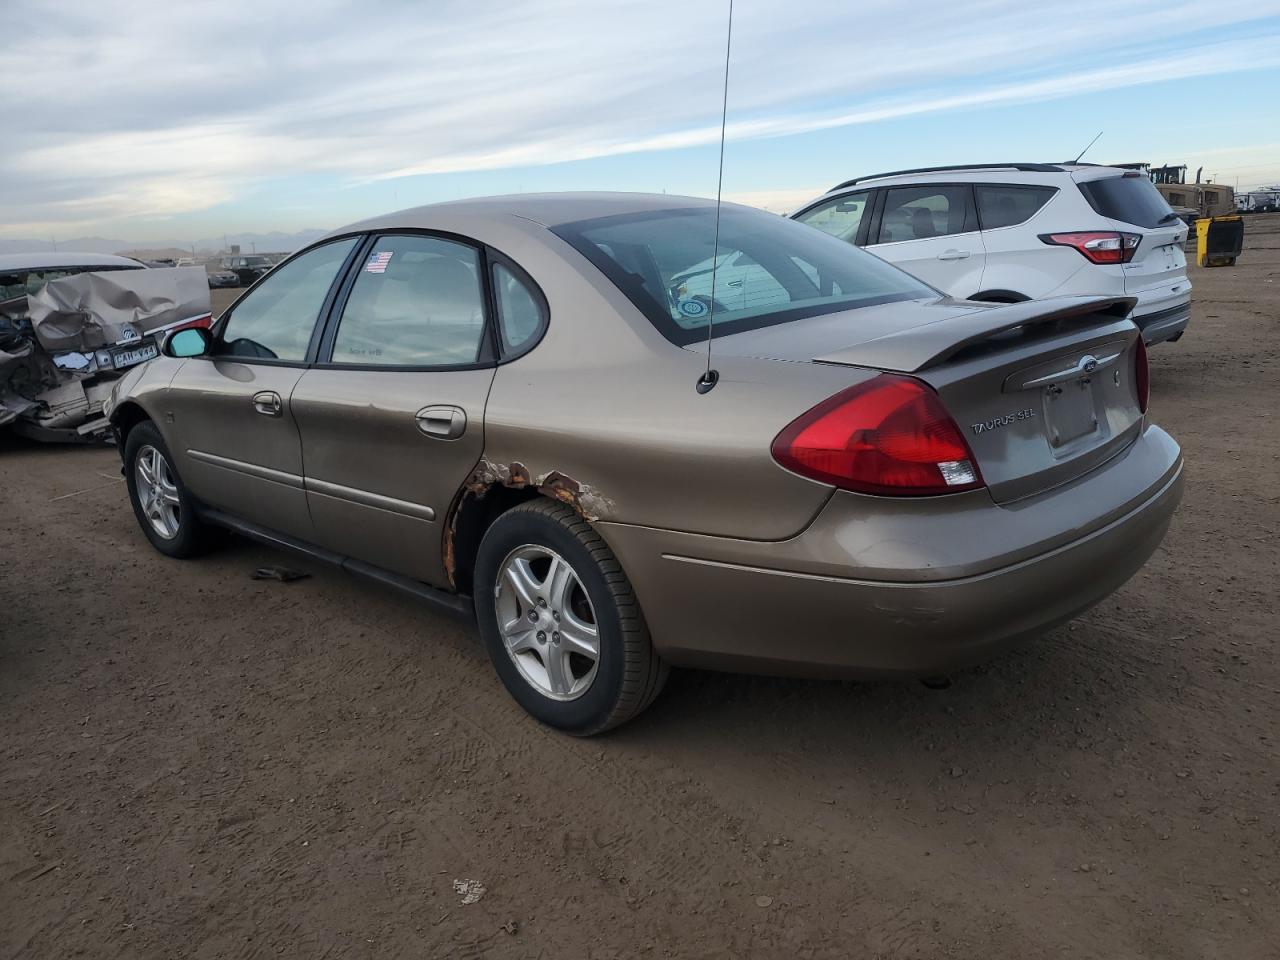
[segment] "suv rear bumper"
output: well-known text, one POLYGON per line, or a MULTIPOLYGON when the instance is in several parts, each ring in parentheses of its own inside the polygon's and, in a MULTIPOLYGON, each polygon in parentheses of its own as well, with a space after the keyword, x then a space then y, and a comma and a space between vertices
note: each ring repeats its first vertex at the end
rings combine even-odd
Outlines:
POLYGON ((995 505, 985 490, 909 502, 837 492, 802 535, 782 542, 741 541, 606 523, 598 526, 631 578, 660 655, 676 665, 803 676, 922 676, 963 667, 1068 620, 1105 598, 1138 570, 1160 544, 1182 493, 1182 459, 1177 444, 1161 429, 1149 426, 1128 450, 1078 480, 1015 504, 995 505))
POLYGON ((1142 308, 1141 302, 1135 309, 1132 318, 1142 332, 1144 340, 1148 345, 1170 340, 1179 336, 1188 326, 1191 313, 1191 304, 1189 296, 1184 303, 1143 313, 1139 312, 1142 308))

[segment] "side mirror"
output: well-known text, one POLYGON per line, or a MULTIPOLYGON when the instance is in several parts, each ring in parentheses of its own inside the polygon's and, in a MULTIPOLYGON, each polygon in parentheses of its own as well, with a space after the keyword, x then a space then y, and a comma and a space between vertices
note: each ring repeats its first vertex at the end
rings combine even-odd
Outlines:
POLYGON ((212 335, 208 329, 201 327, 190 327, 167 334, 161 345, 161 351, 164 355, 175 358, 185 358, 203 356, 209 353, 212 342, 212 335))

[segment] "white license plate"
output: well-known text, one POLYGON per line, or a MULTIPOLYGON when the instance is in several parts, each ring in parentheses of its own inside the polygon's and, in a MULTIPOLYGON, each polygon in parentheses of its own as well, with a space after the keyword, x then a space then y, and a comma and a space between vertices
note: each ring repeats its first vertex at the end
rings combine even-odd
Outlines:
POLYGON ((111 354, 114 367, 120 369, 134 365, 158 357, 159 347, 154 343, 148 343, 135 347, 113 350, 111 354))

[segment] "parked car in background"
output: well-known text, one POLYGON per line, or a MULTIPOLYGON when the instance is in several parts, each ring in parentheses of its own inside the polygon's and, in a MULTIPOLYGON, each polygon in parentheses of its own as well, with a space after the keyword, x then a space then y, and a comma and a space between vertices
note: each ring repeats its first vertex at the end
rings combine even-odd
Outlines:
POLYGON ((1007 302, 1086 294, 1135 297, 1133 318, 1149 344, 1179 339, 1190 321, 1190 285, 1183 246, 1189 231, 1147 177, 1138 172, 1085 164, 1010 163, 930 168, 864 177, 844 182, 791 217, 868 250, 955 298, 1007 302))
POLYGON ((212 268, 208 270, 208 284, 210 288, 236 288, 243 285, 238 275, 232 270, 212 268))
POLYGON ((235 274, 239 281, 240 286, 250 286, 261 277, 271 270, 274 263, 271 258, 264 255, 236 255, 223 257, 220 263, 220 267, 235 274))
POLYGON ((212 329, 183 330, 166 338, 162 357, 124 375, 108 401, 140 530, 165 555, 194 556, 215 524, 325 560, 477 619, 495 669, 514 698, 537 718, 575 734, 592 734, 635 716, 658 694, 670 664, 800 675, 923 676, 965 665, 1077 615, 1125 582, 1160 543, 1181 494, 1182 459, 1177 443, 1148 419, 1146 350, 1128 315, 1134 298, 1085 296, 1010 305, 956 301, 853 245, 760 210, 659 194, 544 194, 462 201, 410 210, 346 227, 290 257, 228 309, 212 329), (683 287, 717 247, 728 258, 747 258, 774 288, 712 312, 683 287))

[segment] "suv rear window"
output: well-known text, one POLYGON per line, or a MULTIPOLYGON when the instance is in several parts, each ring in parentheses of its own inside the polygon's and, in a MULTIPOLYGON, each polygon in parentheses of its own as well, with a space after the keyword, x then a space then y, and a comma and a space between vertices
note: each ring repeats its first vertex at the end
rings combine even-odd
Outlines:
POLYGON ((1177 219, 1169 205, 1148 178, 1137 174, 1127 174, 1079 183, 1079 188, 1095 212, 1107 218, 1142 227, 1151 228, 1177 219))
POLYGON ((584 255, 673 343, 687 345, 707 339, 713 304, 712 270, 715 266, 714 335, 718 336, 879 303, 937 297, 936 291, 877 257, 816 229, 769 213, 736 207, 722 208, 717 247, 714 206, 617 215, 556 226, 551 230, 584 255))

